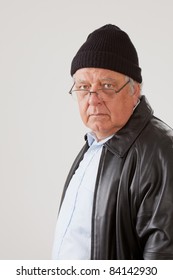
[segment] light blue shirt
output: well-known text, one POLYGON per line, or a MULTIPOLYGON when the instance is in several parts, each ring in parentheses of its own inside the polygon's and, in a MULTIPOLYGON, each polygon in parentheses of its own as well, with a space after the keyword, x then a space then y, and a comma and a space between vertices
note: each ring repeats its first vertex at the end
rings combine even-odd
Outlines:
POLYGON ((88 133, 87 137, 88 137, 89 148, 85 154, 83 160, 81 161, 79 166, 72 178, 69 185, 64 199, 61 208, 57 222, 55 233, 54 245, 53 246, 52 259, 67 260, 73 259, 74 260, 86 260, 90 259, 91 247, 91 224, 92 214, 93 198, 98 167, 103 146, 103 144, 113 136, 111 136, 99 142, 98 143, 93 133, 88 133))

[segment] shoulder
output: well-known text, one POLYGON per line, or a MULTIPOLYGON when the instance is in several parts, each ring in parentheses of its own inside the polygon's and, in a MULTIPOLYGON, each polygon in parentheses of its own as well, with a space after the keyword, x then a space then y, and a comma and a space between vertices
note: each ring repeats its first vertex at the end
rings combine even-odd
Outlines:
POLYGON ((147 149, 152 153, 160 151, 164 151, 165 152, 169 150, 170 151, 171 151, 173 155, 173 129, 161 120, 153 116, 150 120, 146 126, 142 131, 138 139, 138 144, 142 145, 144 149, 145 145, 147 149))

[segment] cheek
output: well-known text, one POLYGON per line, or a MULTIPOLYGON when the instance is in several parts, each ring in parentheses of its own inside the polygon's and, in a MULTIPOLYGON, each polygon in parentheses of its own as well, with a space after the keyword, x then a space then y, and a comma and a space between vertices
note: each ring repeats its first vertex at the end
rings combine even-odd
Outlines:
POLYGON ((121 103, 117 103, 119 102, 115 103, 117 104, 113 103, 107 104, 107 110, 109 111, 110 119, 113 120, 119 118, 122 114, 122 108, 121 103))
POLYGON ((126 107, 126 102, 127 104, 126 100, 123 99, 122 96, 117 96, 117 98, 111 102, 107 103, 106 105, 107 109, 109 112, 110 118, 113 122, 122 118, 126 112, 127 108, 126 107))
POLYGON ((85 106, 82 104, 78 104, 79 108, 79 112, 82 120, 84 123, 85 125, 87 122, 87 106, 85 106))
POLYGON ((132 114, 133 112, 133 104, 127 104, 124 102, 125 103, 120 103, 115 109, 110 112, 112 112, 111 116, 112 122, 116 124, 121 126, 125 125, 125 124, 128 120, 132 114))

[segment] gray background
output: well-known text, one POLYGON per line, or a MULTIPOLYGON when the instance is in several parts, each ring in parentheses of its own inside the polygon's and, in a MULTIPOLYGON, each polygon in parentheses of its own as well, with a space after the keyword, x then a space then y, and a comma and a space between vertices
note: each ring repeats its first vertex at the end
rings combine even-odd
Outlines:
POLYGON ((0 259, 50 259, 52 243, 60 197, 66 175, 75 156, 83 144, 83 135, 87 131, 81 122, 77 106, 67 93, 72 84, 72 80, 69 73, 71 60, 80 46, 85 40, 88 34, 98 27, 108 23, 116 24, 129 34, 137 49, 143 71, 143 92, 148 98, 157 116, 173 127, 172 108, 171 100, 173 92, 172 88, 173 72, 173 19, 172 15, 173 5, 171 0, 130 0, 89 0, 85 1, 79 0, 68 1, 48 0, 0 0, 0 259))

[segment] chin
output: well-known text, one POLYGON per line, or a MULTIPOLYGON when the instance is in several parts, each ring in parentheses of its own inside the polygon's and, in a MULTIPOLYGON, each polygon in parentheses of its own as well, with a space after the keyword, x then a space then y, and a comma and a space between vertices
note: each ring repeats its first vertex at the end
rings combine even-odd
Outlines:
POLYGON ((109 130, 104 127, 96 126, 90 126, 90 129, 97 135, 107 135, 109 132, 109 130))

